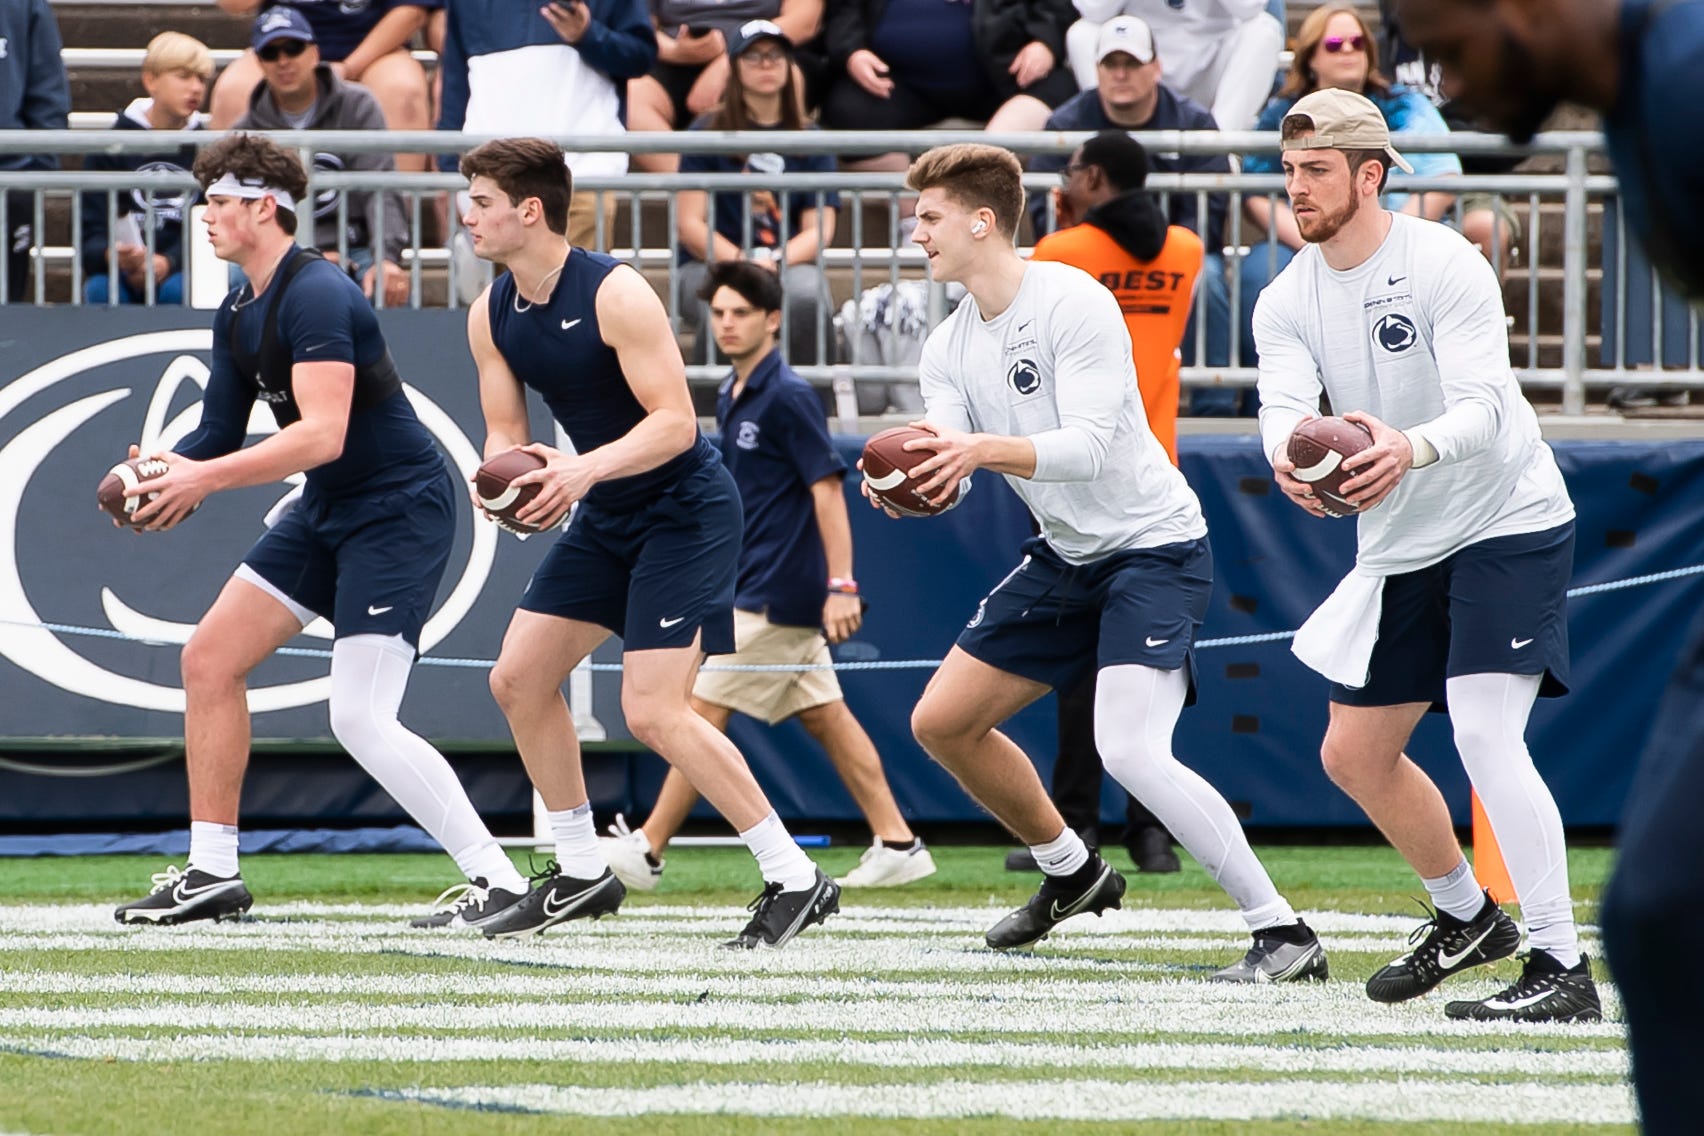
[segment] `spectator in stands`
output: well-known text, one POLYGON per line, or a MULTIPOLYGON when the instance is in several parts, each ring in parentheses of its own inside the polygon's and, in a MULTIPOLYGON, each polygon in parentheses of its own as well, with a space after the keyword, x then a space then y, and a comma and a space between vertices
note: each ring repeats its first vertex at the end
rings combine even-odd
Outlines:
MULTIPOLYGON (((666 131, 681 128, 723 103, 730 70, 729 38, 740 25, 751 19, 767 19, 779 26, 791 45, 799 46, 819 36, 825 0, 652 0, 651 8, 657 41, 657 61, 648 73, 627 81, 628 126, 635 131, 666 131)), ((672 172, 678 168, 678 155, 667 154, 635 155, 633 164, 648 172, 672 172)))
MULTIPOLYGON (((1378 43, 1354 6, 1328 2, 1308 14, 1298 32, 1291 66, 1279 93, 1265 106, 1255 129, 1276 132, 1292 106, 1305 95, 1324 88, 1340 88, 1362 94, 1379 108, 1393 137, 1446 134, 1450 130, 1430 100, 1413 88, 1392 84, 1379 72, 1378 43)), ((1244 212, 1270 239, 1254 246, 1241 263, 1241 327, 1245 362, 1253 350, 1252 325, 1254 304, 1261 290, 1293 257, 1304 242, 1287 201, 1279 194, 1274 197, 1251 196, 1244 199, 1244 212)), ((1424 194, 1386 193, 1381 199, 1384 208, 1438 220, 1448 213, 1455 199, 1451 194, 1433 192, 1424 194)), ((1435 177, 1462 173, 1461 162, 1454 153, 1409 153, 1415 176, 1435 177)), ((1244 156, 1243 173, 1281 173, 1277 151, 1244 156)))
MULTIPOLYGON (((917 130, 951 116, 986 122, 990 132, 1038 130, 1050 112, 1076 93, 1076 83, 1064 61, 1065 31, 1076 15, 1068 0, 971 0, 967 3, 908 3, 902 0, 839 0, 827 13, 824 36, 828 54, 839 70, 826 95, 822 115, 826 127, 867 131, 917 130)), ((910 163, 906 155, 895 153, 845 162, 859 168, 904 171, 910 163)))
MULTIPOLYGON (((48 0, 0 0, 0 130, 66 130, 70 105, 68 78, 61 58, 62 41, 48 0)), ((32 250, 36 242, 33 223, 35 196, 31 191, 13 190, 6 192, 4 236, 6 244, 5 300, 27 300, 32 250)), ((59 167, 54 155, 0 154, 0 171, 50 170, 59 167)))
MULTIPOLYGON (((183 229, 188 210, 200 196, 195 190, 180 188, 156 193, 141 190, 84 193, 80 198, 82 241, 80 253, 86 278, 85 297, 89 303, 107 303, 115 296, 122 303, 145 302, 149 277, 154 281, 154 299, 161 304, 182 303, 183 229), (142 226, 148 225, 150 198, 153 206, 152 253, 142 226), (109 232, 109 216, 117 223, 109 232)), ((199 110, 215 70, 211 53, 202 42, 184 33, 169 31, 156 36, 147 46, 140 75, 145 97, 134 100, 115 120, 112 129, 176 131, 201 127, 199 110)), ((93 153, 84 158, 85 170, 191 173, 197 149, 187 142, 175 148, 149 153, 93 153)))
POLYGON ((1067 30, 1067 46, 1070 63, 1080 85, 1086 89, 1096 84, 1098 34, 1106 21, 1122 13, 1139 17, 1150 27, 1161 50, 1165 85, 1209 108, 1220 129, 1230 131, 1249 130, 1271 92, 1286 34, 1265 0, 1073 0, 1082 17, 1067 30))
MULTIPOLYGON (((1156 130, 1211 131, 1219 129, 1211 113, 1202 105, 1162 84, 1163 67, 1151 29, 1139 17, 1117 16, 1102 25, 1096 52, 1096 86, 1070 99, 1045 121, 1047 131, 1156 130)), ((1202 275, 1203 302, 1199 305, 1206 323, 1206 365, 1223 366, 1229 363, 1230 306, 1222 253, 1227 202, 1223 194, 1208 195, 1206 217, 1201 217, 1196 192, 1171 193, 1165 205, 1169 223, 1198 234, 1206 249, 1202 275)), ((1224 155, 1148 154, 1150 169, 1163 172, 1229 174, 1231 165, 1224 155)), ((1228 388, 1193 392, 1191 413, 1235 414, 1238 392, 1228 388)), ((1042 154, 1030 160, 1031 171, 1056 172, 1068 164, 1064 155, 1042 154)), ((1036 197, 1028 206, 1036 233, 1047 233, 1045 198, 1036 197)), ((1194 362, 1195 337, 1192 325, 1183 338, 1184 362, 1194 362)))
MULTIPOLYGON (((240 130, 384 130, 384 119, 375 97, 362 86, 342 81, 331 66, 321 61, 313 29, 299 10, 281 5, 264 11, 255 23, 252 44, 265 80, 253 93, 248 112, 235 124, 240 130)), ((384 304, 391 307, 407 303, 410 279, 401 267, 402 252, 412 241, 399 192, 347 190, 347 210, 339 210, 345 190, 319 192, 312 203, 315 220, 311 243, 330 259, 338 260, 347 248, 348 268, 370 298, 382 283, 384 304), (382 250, 373 248, 382 227, 382 250), (340 228, 340 211, 347 218, 347 228, 340 228)), ((315 170, 394 171, 394 158, 388 153, 365 152, 347 154, 315 153, 313 158, 315 170)))
MULTIPOLYGON (((643 0, 571 0, 539 6, 514 0, 457 0, 449 6, 442 59, 443 103, 438 129, 513 136, 622 135, 626 81, 647 73, 657 56, 657 41, 643 0)), ((599 194, 581 189, 572 195, 567 233, 570 245, 595 248, 599 194)), ((575 178, 620 176, 628 170, 625 151, 568 153, 567 164, 575 178)), ((440 155, 440 167, 450 172, 459 168, 457 155, 440 155)))
MULTIPOLYGON (((791 359, 823 362, 831 332, 819 324, 826 310, 826 281, 817 261, 819 252, 833 240, 839 199, 835 192, 756 190, 713 192, 682 189, 676 196, 677 235, 682 259, 679 275, 681 320, 690 330, 702 328, 705 308, 695 300, 711 261, 749 260, 777 274, 785 294, 785 338, 791 359)), ((748 131, 816 129, 807 121, 791 43, 778 23, 755 19, 728 33, 730 67, 725 100, 717 110, 693 123, 694 130, 748 131)), ((836 163, 829 155, 759 153, 743 156, 687 154, 681 158, 681 174, 744 172, 767 174, 833 172, 836 163)))
MULTIPOLYGON (((299 10, 313 30, 322 60, 330 65, 340 79, 367 87, 378 101, 385 125, 394 130, 426 130, 431 128, 430 94, 424 70, 408 49, 415 35, 425 28, 432 12, 443 7, 444 0, 215 0, 222 10, 240 16, 256 15, 281 5, 299 10)), ((214 129, 226 129, 247 112, 254 89, 263 78, 263 70, 252 53, 245 53, 226 67, 214 86, 209 125, 214 129)), ((398 154, 395 166, 405 171, 423 171, 431 168, 426 154, 398 154)))
MULTIPOLYGON (((1150 162, 1145 148, 1124 131, 1100 132, 1077 150, 1061 173, 1062 186, 1054 191, 1059 230, 1036 241, 1031 260, 1065 262, 1092 274, 1117 297, 1131 338, 1138 386, 1150 428, 1176 465, 1176 421, 1180 402, 1179 352, 1205 250, 1199 235, 1169 222, 1145 187, 1150 162)), ((1059 694, 1057 758, 1052 777, 1052 797, 1067 825, 1097 847, 1103 764, 1094 740, 1094 675, 1059 694)), ((1170 834, 1151 812, 1133 797, 1128 799, 1124 842, 1139 870, 1171 873, 1180 869, 1170 834)), ((1037 870, 1028 848, 1009 853, 1007 867, 1014 870, 1037 870)))

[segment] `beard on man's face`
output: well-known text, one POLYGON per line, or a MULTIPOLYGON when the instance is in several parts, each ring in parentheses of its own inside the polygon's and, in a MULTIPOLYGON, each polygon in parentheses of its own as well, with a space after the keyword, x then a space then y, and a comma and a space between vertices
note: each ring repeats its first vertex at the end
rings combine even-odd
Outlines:
POLYGON ((1360 199, 1352 192, 1347 205, 1335 210, 1327 210, 1316 201, 1306 203, 1316 211, 1311 218, 1296 217, 1298 229, 1304 240, 1310 243, 1322 243, 1331 239, 1354 217, 1360 206, 1360 199))

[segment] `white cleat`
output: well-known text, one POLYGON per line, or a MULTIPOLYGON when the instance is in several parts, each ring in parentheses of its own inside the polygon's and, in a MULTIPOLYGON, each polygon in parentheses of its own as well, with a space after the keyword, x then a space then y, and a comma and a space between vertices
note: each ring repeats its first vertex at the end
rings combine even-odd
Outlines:
POLYGON ((862 855, 858 865, 836 882, 846 888, 895 887, 928 877, 936 872, 936 866, 930 853, 920 839, 916 841, 910 849, 889 849, 878 837, 862 855))
POLYGON ((613 873, 629 889, 641 891, 655 890, 663 873, 665 861, 653 858, 649 842, 643 831, 630 830, 623 816, 618 814, 615 821, 607 830, 611 835, 599 839, 600 847, 613 873))

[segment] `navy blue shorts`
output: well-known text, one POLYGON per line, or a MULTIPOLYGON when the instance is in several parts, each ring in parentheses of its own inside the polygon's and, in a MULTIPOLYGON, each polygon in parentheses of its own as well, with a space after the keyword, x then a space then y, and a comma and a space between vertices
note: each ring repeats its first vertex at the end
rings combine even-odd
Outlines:
POLYGON ((416 648, 454 543, 458 486, 447 465, 440 463, 435 473, 416 484, 374 494, 332 498, 305 497, 252 547, 242 562, 295 603, 330 621, 338 638, 361 634, 398 635, 416 648))
POLYGON ((701 650, 710 655, 734 651, 733 604, 744 517, 737 489, 727 469, 718 460, 686 476, 677 486, 635 509, 619 514, 582 503, 569 527, 538 566, 519 605, 523 610, 605 626, 623 639, 624 650, 687 647, 702 629, 701 650))
POLYGON ((1371 657, 1369 683, 1360 689, 1331 684, 1330 700, 1350 706, 1388 706, 1430 701, 1434 710, 1445 710, 1446 678, 1476 674, 1543 675, 1539 696, 1553 697, 1568 693, 1569 659, 1565 595, 1572 573, 1575 524, 1571 521, 1549 530, 1489 539, 1463 548, 1436 565, 1385 579, 1379 637, 1371 657))
POLYGON ((1191 703, 1195 686, 1193 639, 1204 618, 1212 588, 1212 555, 1206 539, 1116 553, 1085 565, 1069 565, 1038 536, 1024 544, 1024 561, 983 599, 956 645, 989 666, 1062 690, 1069 689, 1093 670, 1131 663, 1166 670, 1188 667, 1191 703))

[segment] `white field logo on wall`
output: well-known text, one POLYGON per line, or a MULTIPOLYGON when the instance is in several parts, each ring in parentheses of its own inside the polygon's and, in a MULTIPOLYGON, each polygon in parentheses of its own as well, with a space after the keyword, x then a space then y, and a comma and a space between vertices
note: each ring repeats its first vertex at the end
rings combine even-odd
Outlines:
MULTIPOLYGON (((99 415, 131 413, 121 436, 139 440, 143 453, 171 447, 199 424, 201 394, 208 384, 211 329, 185 329, 138 334, 93 345, 53 359, 0 388, 0 535, 0 656, 55 687, 92 699, 147 710, 183 712, 185 696, 177 680, 176 649, 193 631, 193 621, 167 619, 138 610, 125 600, 126 583, 143 571, 171 572, 173 565, 199 565, 210 539, 236 545, 215 570, 228 573, 261 530, 262 517, 278 499, 277 486, 235 491, 254 498, 253 526, 235 534, 204 528, 198 536, 195 517, 171 533, 136 536, 110 528, 111 547, 93 566, 71 563, 60 581, 95 592, 107 628, 139 641, 115 651, 110 640, 56 633, 41 624, 78 622, 57 611, 39 612, 26 590, 26 580, 64 562, 72 552, 21 528, 22 505, 29 493, 57 493, 64 509, 87 508, 92 524, 108 525, 95 511, 93 488, 109 464, 123 457, 122 449, 52 482, 36 475, 61 446, 99 415), (111 364, 159 357, 159 376, 141 415, 133 413, 140 392, 123 385, 90 393, 72 381, 111 364), (170 685, 140 676, 170 674, 170 685), (187 383, 194 398, 186 407, 181 395, 187 383)), ((473 606, 486 582, 495 557, 497 528, 474 520, 470 550, 454 588, 425 624, 419 649, 424 653, 451 633, 473 606)), ((414 410, 465 479, 478 467, 479 453, 451 417, 418 390, 404 385, 414 410)), ((316 678, 250 687, 247 701, 252 712, 285 710, 323 701, 329 696, 329 660, 319 660, 316 678)), ((256 403, 249 424, 250 437, 276 432, 271 413, 256 403)), ((319 619, 303 633, 329 647, 331 628, 319 619)), ((216 591, 184 598, 199 614, 215 596, 216 591)))

